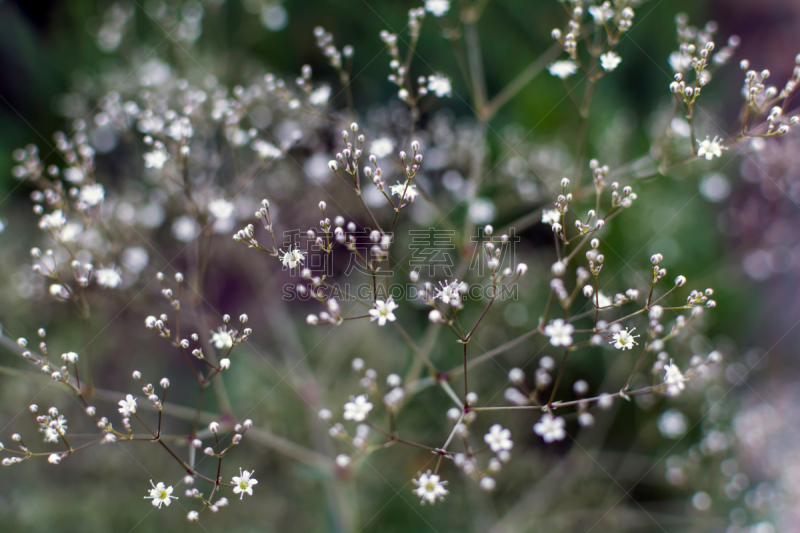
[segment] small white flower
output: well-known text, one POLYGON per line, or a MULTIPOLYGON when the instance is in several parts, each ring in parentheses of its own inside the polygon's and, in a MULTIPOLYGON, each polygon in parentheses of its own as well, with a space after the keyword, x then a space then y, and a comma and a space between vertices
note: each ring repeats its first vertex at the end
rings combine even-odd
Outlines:
POLYGON ((409 184, 407 187, 405 183, 398 182, 397 184, 390 186, 391 194, 398 196, 403 196, 404 200, 411 202, 418 196, 418 192, 415 186, 409 184))
POLYGON ((434 92, 438 98, 449 97, 452 95, 452 89, 450 79, 441 74, 436 74, 428 77, 428 90, 434 92))
POLYGON ((445 15, 449 10, 450 6, 450 0, 425 0, 425 10, 429 12, 436 17, 441 17, 445 15))
POLYGON ((211 340, 217 350, 226 350, 231 348, 233 344, 233 339, 231 335, 224 326, 221 326, 217 332, 212 332, 212 336, 211 340))
POLYGON ((678 396, 685 388, 684 377, 678 366, 671 362, 664 366, 665 375, 663 383, 667 385, 666 392, 669 396, 678 396))
POLYGON ((374 305, 374 308, 368 311, 371 316, 370 320, 371 322, 377 320, 380 326, 384 326, 387 321, 394 322, 396 318, 393 311, 399 307, 394 302, 391 296, 387 301, 377 300, 374 305))
POLYGON ((692 56, 687 53, 685 54, 679 51, 671 53, 669 57, 669 63, 672 69, 676 72, 683 72, 688 69, 691 65, 692 61, 692 56))
POLYGON ((436 289, 436 293, 434 299, 438 298, 445 304, 450 304, 458 306, 460 303, 462 298, 461 293, 466 292, 468 288, 466 283, 455 280, 449 283, 444 283, 440 282, 441 289, 436 289))
POLYGON ((193 510, 187 514, 187 520, 191 522, 195 522, 199 520, 199 514, 197 511, 193 510))
POLYGON ((387 156, 392 153, 394 148, 394 144, 392 140, 388 138, 385 137, 374 140, 371 144, 370 147, 370 153, 378 158, 382 158, 387 156))
POLYGON ((262 140, 258 139, 253 141, 251 145, 253 149, 258 153, 259 157, 265 160, 274 159, 279 158, 282 154, 281 150, 272 144, 262 140))
POLYGON ((309 97, 309 102, 313 105, 318 106, 322 106, 328 103, 330 96, 331 92, 331 88, 327 85, 323 85, 312 92, 309 97))
POLYGON ((86 185, 81 188, 79 197, 80 201, 88 206, 94 206, 100 204, 104 198, 104 187, 100 184, 95 184, 93 185, 86 185))
POLYGON ((562 79, 566 79, 576 73, 578 69, 578 64, 571 60, 563 60, 561 61, 557 61, 551 64, 548 68, 551 75, 562 79))
POLYGON ((550 324, 545 327, 545 334, 550 337, 550 344, 553 346, 570 346, 572 343, 572 339, 571 335, 575 327, 568 323, 567 323, 562 319, 555 319, 550 324))
POLYGON ((631 349, 638 344, 635 340, 640 335, 631 335, 635 328, 632 328, 629 333, 628 327, 613 334, 611 344, 613 344, 615 348, 624 350, 631 349))
POLYGON ((118 402, 119 407, 118 411, 125 417, 130 417, 130 415, 136 413, 137 407, 137 400, 132 395, 128 394, 125 399, 118 402))
POLYGON ((57 230, 63 227, 67 222, 67 220, 60 209, 49 214, 43 215, 40 220, 39 225, 40 228, 46 230, 57 230))
POLYGON ((564 419, 560 417, 555 418, 549 413, 545 413, 540 420, 533 427, 534 432, 538 435, 542 437, 545 442, 549 443, 565 439, 566 433, 564 429, 565 423, 564 419))
POLYGON ((603 25, 605 21, 612 19, 614 17, 614 13, 613 9, 607 9, 602 6, 591 6, 588 10, 591 16, 593 17, 596 24, 603 25))
POLYGON ((704 157, 709 161, 716 157, 722 157, 722 151, 728 149, 721 144, 721 140, 716 135, 712 140, 707 136, 705 140, 701 141, 698 141, 699 145, 697 155, 700 157, 704 157))
POLYGON ((148 168, 162 169, 164 165, 169 158, 169 156, 165 150, 158 149, 151 152, 144 153, 145 167, 148 168))
POLYGON ((48 458, 48 462, 55 465, 60 463, 62 458, 60 454, 51 454, 48 458))
POLYGON ((600 58, 602 68, 606 71, 612 71, 617 68, 621 61, 621 57, 613 51, 610 51, 605 54, 601 55, 600 58))
POLYGON ((549 225, 553 226, 560 223, 561 219, 561 213, 556 209, 547 210, 543 211, 542 216, 542 222, 549 225))
POLYGON ((435 474, 429 470, 425 473, 421 473, 418 479, 411 480, 417 487, 413 492, 421 498, 421 504, 428 503, 433 504, 438 500, 442 500, 450 492, 445 489, 446 481, 441 481, 440 476, 435 474))
POLYGON ((511 433, 509 429, 505 429, 499 424, 494 424, 490 429, 489 433, 484 436, 484 440, 489 446, 492 452, 496 453, 505 450, 511 450, 513 447, 513 442, 511 439, 511 433))
POLYGON ((152 487, 149 491, 149 495, 144 497, 144 499, 152 499, 152 504, 160 509, 162 505, 169 506, 171 502, 171 499, 179 499, 175 496, 172 496, 173 486, 167 487, 162 481, 155 485, 151 479, 150 482, 152 487))
POLYGON ((240 467, 240 476, 233 476, 232 481, 234 485, 233 492, 236 494, 240 494, 240 500, 243 499, 244 494, 253 495, 253 491, 252 487, 259 483, 256 479, 251 477, 254 471, 243 471, 240 467))
POLYGON ((224 219, 229 218, 233 214, 234 206, 231 202, 223 199, 218 199, 209 203, 208 208, 209 212, 217 219, 224 219))
POLYGON ((98 284, 105 288, 117 288, 122 281, 120 269, 116 268, 113 263, 107 267, 101 266, 95 273, 98 284))
POLYGON ((367 400, 367 396, 362 394, 348 402, 344 406, 344 411, 343 418, 347 420, 352 420, 358 422, 364 421, 373 407, 373 404, 367 400))
POLYGON ((291 249, 287 252, 283 252, 283 256, 281 258, 282 263, 284 267, 295 268, 304 262, 306 253, 299 250, 299 248, 291 249))

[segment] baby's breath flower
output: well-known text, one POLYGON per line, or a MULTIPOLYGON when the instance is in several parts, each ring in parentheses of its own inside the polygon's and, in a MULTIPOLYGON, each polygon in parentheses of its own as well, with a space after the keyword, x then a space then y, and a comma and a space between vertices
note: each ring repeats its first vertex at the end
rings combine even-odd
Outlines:
POLYGON ((149 491, 149 495, 144 497, 144 499, 152 499, 152 504, 160 509, 162 505, 170 506, 171 499, 179 499, 175 496, 172 496, 173 486, 167 487, 162 481, 155 485, 151 479, 150 482, 152 487, 149 491))
POLYGON ((128 394, 124 400, 119 400, 118 405, 120 406, 118 410, 123 416, 127 418, 136 413, 137 407, 137 400, 132 395, 128 394))
POLYGON ((442 74, 437 73, 428 77, 428 90, 435 93, 437 97, 441 98, 444 97, 450 97, 452 94, 452 89, 450 79, 442 74))
POLYGON ((39 223, 39 228, 46 230, 58 230, 67 224, 67 220, 60 209, 54 211, 51 213, 42 216, 39 223))
POLYGON ((329 85, 323 85, 312 92, 309 96, 309 101, 312 105, 319 106, 323 106, 328 103, 329 97, 330 99, 331 89, 329 85))
POLYGON ((380 326, 384 326, 387 321, 394 322, 396 318, 393 311, 399 307, 394 302, 391 296, 387 301, 377 300, 374 304, 374 308, 369 310, 369 314, 371 315, 370 321, 374 321, 377 320, 380 326))
POLYGON ((149 168, 162 169, 164 165, 169 158, 169 156, 165 150, 158 149, 151 152, 144 153, 145 168, 149 168))
POLYGON ((605 54, 601 55, 600 58, 602 68, 606 71, 612 71, 617 68, 620 63, 621 63, 621 59, 619 55, 612 51, 610 51, 605 54))
POLYGON ((685 379, 679 367, 672 362, 671 362, 664 366, 665 373, 663 382, 666 386, 666 393, 670 396, 677 396, 686 388, 685 382, 684 384, 685 379))
POLYGON ((255 472, 244 470, 244 472, 240 466, 240 476, 233 476, 232 481, 234 485, 233 492, 240 495, 240 500, 243 498, 244 494, 253 495, 253 491, 252 487, 258 484, 258 480, 250 476, 255 472))
POLYGON ((490 429, 489 433, 484 436, 484 440, 489 446, 492 452, 496 453, 505 450, 511 450, 513 447, 513 442, 511 439, 511 432, 509 429, 505 429, 499 424, 494 424, 490 429))
POLYGON ((354 398, 351 397, 351 401, 346 403, 344 406, 344 411, 343 418, 346 420, 352 420, 358 422, 364 421, 373 407, 373 404, 367 400, 367 396, 362 394, 354 398))
POLYGON ((613 344, 615 348, 624 350, 631 349, 638 344, 635 340, 640 335, 632 335, 632 331, 636 328, 632 328, 629 333, 628 327, 613 334, 611 344, 613 344))
POLYGON ((712 140, 707 136, 705 140, 697 142, 699 143, 697 154, 700 157, 704 157, 709 161, 716 157, 722 157, 722 151, 728 149, 721 144, 721 139, 715 136, 712 140))
POLYGON ((549 443, 565 439, 566 433, 564 429, 565 425, 564 419, 560 417, 555 418, 549 413, 545 413, 540 420, 533 427, 534 432, 538 435, 542 437, 545 442, 549 443))
POLYGON ((445 496, 450 492, 445 489, 446 481, 441 481, 440 476, 435 474, 429 470, 425 473, 421 473, 417 479, 412 480, 417 487, 414 492, 421 500, 422 504, 428 503, 433 504, 438 500, 443 500, 445 496))
POLYGON ((431 13, 436 17, 441 17, 445 15, 449 10, 450 6, 450 0, 425 0, 425 10, 431 13))
POLYGON ((576 73, 578 69, 578 65, 575 61, 569 60, 564 60, 560 61, 556 61, 547 68, 551 75, 562 79, 566 79, 576 73))
POLYGON ((95 273, 98 284, 105 288, 117 288, 122 281, 121 271, 112 264, 107 267, 100 266, 95 273))
POLYGON ((284 267, 295 268, 304 262, 306 253, 301 251, 297 248, 291 249, 287 252, 281 252, 284 254, 281 258, 282 263, 284 267))
POLYGON ((95 206, 99 204, 103 201, 105 194, 103 186, 100 184, 95 184, 91 185, 86 185, 81 188, 79 198, 80 201, 88 206, 95 206))
POLYGON ((415 186, 411 184, 407 185, 404 183, 399 182, 396 184, 390 186, 391 194, 398 196, 402 196, 404 200, 411 202, 418 196, 418 192, 415 186))
POLYGON ((550 344, 553 346, 569 346, 573 343, 571 335, 575 327, 561 319, 555 319, 550 324, 545 327, 545 333, 550 339, 550 344))
POLYGON ((211 340, 217 350, 226 350, 231 348, 233 344, 233 339, 230 333, 225 326, 221 326, 217 332, 212 332, 211 340))

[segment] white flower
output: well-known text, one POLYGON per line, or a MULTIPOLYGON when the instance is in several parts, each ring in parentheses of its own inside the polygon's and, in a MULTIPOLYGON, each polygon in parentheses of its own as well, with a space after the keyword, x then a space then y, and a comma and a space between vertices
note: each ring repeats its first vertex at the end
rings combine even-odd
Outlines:
POLYGON ((327 85, 323 85, 312 92, 309 97, 309 102, 313 105, 317 106, 321 106, 326 105, 330 97, 331 92, 331 88, 327 85))
POLYGON ((388 138, 385 137, 374 140, 371 144, 370 147, 370 153, 378 158, 382 158, 392 153, 394 146, 393 141, 388 138))
POLYGON ((436 289, 437 292, 434 297, 440 299, 445 304, 449 304, 458 305, 461 301, 461 293, 466 291, 468 287, 466 283, 454 280, 448 284, 440 282, 441 289, 436 289))
POLYGON ((44 438, 44 442, 54 443, 58 442, 59 433, 58 430, 53 427, 49 426, 41 427, 39 431, 45 434, 44 438))
POLYGON ((282 154, 281 150, 275 146, 268 142, 258 139, 252 142, 251 146, 258 154, 262 159, 274 159, 279 158, 282 154))
POLYGON ((377 300, 374 305, 375 307, 368 312, 371 315, 370 322, 377 320, 380 326, 384 326, 387 321, 394 322, 396 318, 393 311, 399 307, 394 302, 391 296, 387 301, 377 300))
POLYGON ((218 199, 209 203, 208 208, 209 212, 217 219, 224 219, 229 218, 232 214, 234 209, 234 205, 230 202, 223 199, 218 199))
POLYGON ((591 16, 593 17, 596 24, 603 25, 606 20, 612 19, 614 15, 614 11, 611 9, 607 9, 601 6, 591 6, 588 10, 591 16))
POLYGON ((255 471, 243 471, 240 467, 240 476, 233 476, 232 481, 234 485, 233 492, 236 494, 240 494, 240 500, 242 499, 245 493, 252 496, 253 495, 253 491, 252 487, 259 483, 256 479, 251 477, 255 471))
POLYGON ((441 17, 445 15, 449 10, 450 6, 450 0, 425 0, 425 10, 431 13, 436 17, 441 17))
POLYGON ((692 60, 692 56, 687 53, 687 55, 679 51, 671 53, 669 57, 669 63, 672 69, 677 72, 683 72, 688 69, 691 65, 692 60))
POLYGON ((564 60, 560 61, 557 61, 551 64, 548 68, 550 75, 565 79, 576 73, 578 69, 578 64, 571 60, 564 60))
POLYGON ((613 71, 621 63, 621 59, 619 55, 612 51, 607 52, 607 53, 600 56, 601 64, 602 68, 607 71, 613 71))
POLYGON ((165 150, 158 149, 151 152, 144 153, 145 167, 150 168, 162 169, 164 165, 169 158, 169 156, 165 150))
POLYGON ((664 384, 667 384, 666 393, 670 396, 678 396, 685 388, 684 377, 678 366, 671 362, 664 366, 665 375, 664 378, 664 384))
POLYGON ((116 268, 113 263, 107 267, 101 266, 95 273, 98 284, 105 288, 116 288, 122 281, 120 269, 116 268))
POLYGON ((543 211, 542 216, 542 222, 546 224, 553 226, 560 223, 561 219, 561 213, 556 209, 547 210, 543 211))
POLYGON ((632 331, 636 328, 632 328, 629 333, 628 328, 625 329, 613 334, 611 344, 613 344, 615 348, 624 350, 631 349, 638 344, 635 340, 640 335, 632 335, 632 331))
POLYGON ((707 136, 705 140, 701 141, 698 141, 699 145, 697 155, 700 157, 704 157, 709 161, 716 157, 722 157, 722 151, 728 149, 721 144, 721 140, 716 135, 712 140, 707 136))
POLYGON ((566 433, 564 429, 565 423, 564 419, 560 417, 555 418, 549 413, 545 413, 540 420, 533 427, 534 432, 538 435, 542 437, 545 442, 549 443, 565 439, 566 433))
POLYGON ((442 500, 450 492, 445 489, 446 481, 441 481, 439 476, 428 470, 427 473, 421 473, 418 479, 411 480, 417 487, 414 492, 421 500, 422 504, 426 503, 434 504, 437 500, 442 500))
POLYGON ((55 465, 60 463, 62 458, 61 455, 57 454, 51 454, 48 458, 48 462, 55 465))
POLYGON ((347 420, 352 420, 358 422, 364 421, 374 405, 367 400, 367 396, 362 394, 348 402, 344 406, 344 411, 343 418, 347 420))
POLYGON ((407 187, 405 183, 398 182, 397 184, 390 186, 391 194, 402 197, 409 202, 411 202, 418 196, 418 192, 415 186, 409 184, 407 187))
POLYGON ((104 198, 104 187, 100 184, 96 184, 92 185, 82 186, 79 197, 80 201, 89 206, 94 206, 100 204, 104 198))
POLYGON ((40 228, 46 230, 56 230, 61 228, 66 224, 67 220, 60 209, 56 210, 49 214, 43 215, 40 220, 39 225, 40 228))
POLYGON ((119 407, 118 411, 125 417, 130 417, 130 415, 136 413, 137 407, 137 400, 132 395, 128 394, 125 399, 118 402, 119 407))
POLYGON ((211 340, 217 350, 225 350, 230 349, 233 345, 233 339, 231 335, 224 326, 221 326, 217 332, 212 332, 212 336, 211 340))
POLYGON ((155 485, 151 479, 150 482, 152 487, 149 491, 149 495, 144 497, 144 499, 152 499, 152 504, 160 509, 162 505, 170 506, 171 499, 179 499, 175 496, 172 496, 173 486, 167 487, 162 481, 155 485))
POLYGON ((598 292, 595 297, 591 298, 593 303, 599 308, 604 308, 612 306, 613 304, 612 300, 601 292, 598 292))
POLYGON ((434 92, 438 98, 446 97, 450 97, 452 93, 452 89, 450 79, 443 75, 438 74, 428 76, 428 90, 434 92))
POLYGON ((572 339, 571 335, 574 329, 574 328, 571 324, 567 323, 562 319, 555 319, 550 324, 545 327, 545 334, 550 337, 550 344, 553 346, 570 346, 572 343, 572 339))
POLYGON ((289 252, 284 252, 281 258, 284 267, 292 268, 296 268, 298 265, 303 263, 305 258, 306 252, 299 251, 299 248, 293 249, 290 248, 289 252))
POLYGON ((505 450, 511 450, 513 447, 513 442, 511 439, 511 433, 509 429, 505 429, 499 424, 494 424, 490 429, 489 433, 484 436, 484 440, 489 446, 492 452, 496 453, 505 450))

